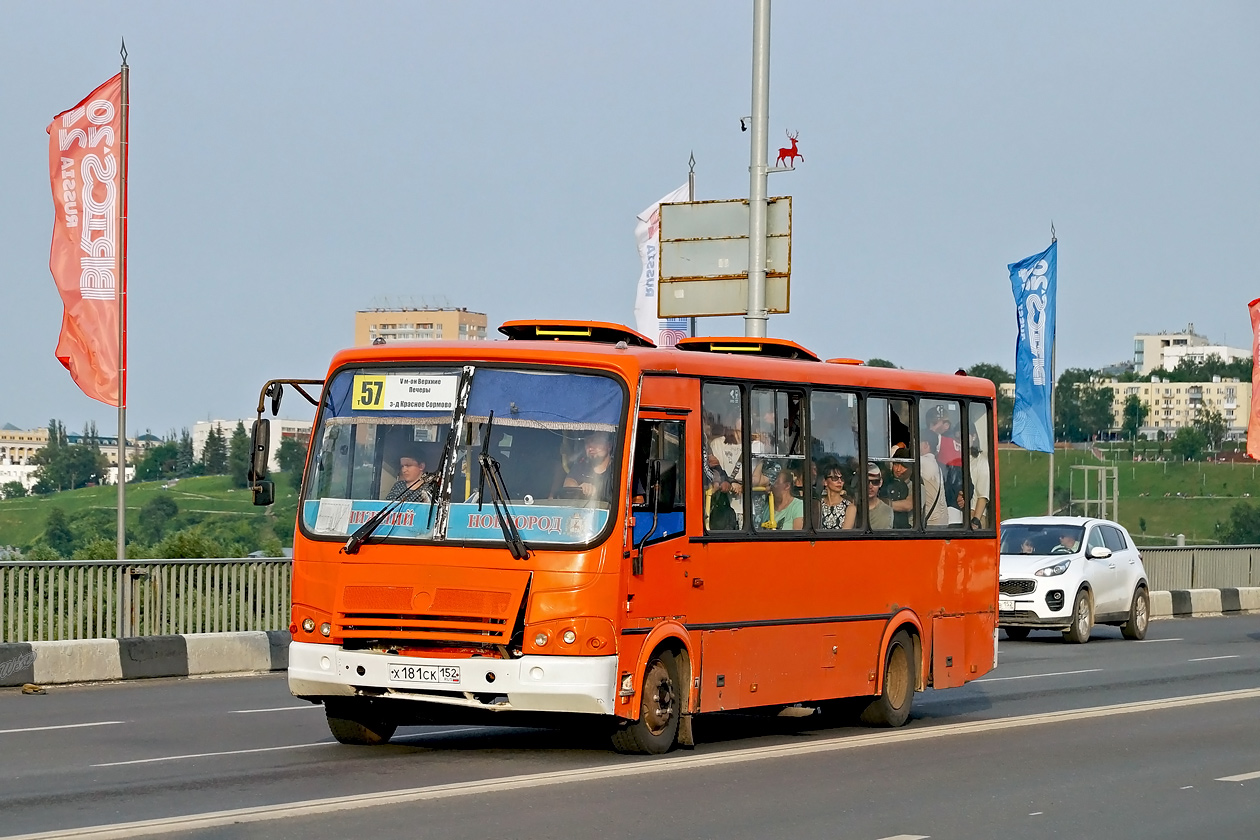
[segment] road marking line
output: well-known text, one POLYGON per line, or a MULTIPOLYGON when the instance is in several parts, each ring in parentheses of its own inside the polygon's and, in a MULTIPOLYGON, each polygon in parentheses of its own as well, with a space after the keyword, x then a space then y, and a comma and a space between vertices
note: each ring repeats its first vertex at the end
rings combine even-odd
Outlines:
POLYGON ((1027 816, 1037 816, 1042 815, 1045 813, 1043 812, 1032 812, 1027 816))
POLYGON ((1080 709, 939 725, 854 736, 842 736, 800 743, 719 751, 709 754, 692 754, 590 767, 310 800, 210 812, 173 817, 10 836, 1 840, 54 840, 60 838, 112 840, 288 818, 507 791, 549 787, 588 781, 599 781, 665 773, 857 749, 864 747, 939 739, 951 736, 1017 730, 1028 726, 1070 722, 1189 707, 1238 700, 1260 700, 1260 688, 1255 688, 1080 709))
POLYGON ((880 840, 930 840, 930 835, 913 835, 901 834, 884 838, 880 838, 880 840))
POLYGON ((1081 670, 1027 675, 1019 676, 983 678, 971 681, 977 683, 999 681, 1020 680, 1024 679, 1070 675, 1082 674, 1102 671, 1102 669, 1085 669, 1081 670))
POLYGON ((39 726, 35 727, 8 729, 0 730, 0 734, 68 729, 122 724, 125 721, 101 721, 94 722, 60 725, 39 726))
POLYGON ((321 706, 313 704, 306 704, 308 705, 265 708, 241 710, 231 710, 231 713, 241 714, 284 711, 311 709, 322 709, 321 706))
POLYGON ((1153 643, 1170 642, 1174 642, 1185 641, 1181 638, 1168 638, 1166 639, 1149 639, 1141 640, 1137 643, 1153 643))
POLYGON ((1222 656, 1208 657, 1203 658, 1189 659, 1188 662, 1195 662, 1212 661, 1237 658, 1240 658, 1240 655, 1226 655, 1222 656))
POLYGON ((326 746, 336 743, 330 741, 303 744, 285 745, 276 747, 247 749, 160 757, 96 764, 89 766, 96 768, 154 763, 186 759, 267 752, 317 746, 326 746))
POLYGON ((1240 782, 1260 778, 1260 771, 1219 778, 1216 781, 1233 782, 1240 782))

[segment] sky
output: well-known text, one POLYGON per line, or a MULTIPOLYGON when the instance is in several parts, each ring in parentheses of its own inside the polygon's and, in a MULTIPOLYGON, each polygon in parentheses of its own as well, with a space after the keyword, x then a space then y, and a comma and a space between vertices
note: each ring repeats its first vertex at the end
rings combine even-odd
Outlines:
MULTIPOLYGON (((630 322, 640 267, 633 234, 636 214, 684 182, 694 152, 699 199, 746 198, 750 140, 738 120, 750 112, 752 2, 243 3, 0 2, 0 286, 7 304, 0 335, 0 422, 33 429, 56 417, 74 431, 90 420, 112 435, 118 412, 83 395, 54 357, 62 310, 47 264, 53 214, 47 167, 47 123, 119 70, 119 36, 126 38, 131 70, 128 433, 168 433, 204 419, 250 416, 267 378, 323 376, 332 353, 352 343, 354 311, 383 305, 439 303, 485 312, 491 325, 530 316, 630 322)), ((1016 317, 1006 265, 1047 248, 1052 221, 1059 237, 1058 367, 1098 367, 1132 357, 1132 334, 1194 327, 1215 341, 1249 347, 1248 301, 1260 296, 1253 248, 1260 228, 1259 4, 1252 2, 776 2, 771 13, 770 155, 795 131, 804 157, 794 172, 770 175, 769 194, 793 196, 792 312, 769 319, 768 334, 797 341, 824 357, 886 358, 903 367, 950 371, 984 361, 1013 369, 1016 317)), ((742 335, 742 318, 701 319, 700 334, 742 335)))

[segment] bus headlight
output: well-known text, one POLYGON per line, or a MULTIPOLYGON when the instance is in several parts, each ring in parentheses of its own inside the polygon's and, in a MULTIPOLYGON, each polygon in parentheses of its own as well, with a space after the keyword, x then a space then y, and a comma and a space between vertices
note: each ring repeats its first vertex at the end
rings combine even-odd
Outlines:
POLYGON ((313 619, 308 617, 303 620, 302 624, 302 628, 306 633, 310 633, 314 631, 315 627, 315 623, 313 619))
POLYGON ((549 635, 545 632, 538 632, 534 638, 534 643, 536 647, 543 647, 549 642, 549 635))
POLYGON ((330 636, 331 632, 331 626, 329 622, 325 622, 320 625, 320 631, 322 635, 326 637, 330 636))
POLYGON ((576 633, 571 629, 566 629, 561 636, 562 641, 566 644, 572 644, 576 641, 577 637, 576 633))

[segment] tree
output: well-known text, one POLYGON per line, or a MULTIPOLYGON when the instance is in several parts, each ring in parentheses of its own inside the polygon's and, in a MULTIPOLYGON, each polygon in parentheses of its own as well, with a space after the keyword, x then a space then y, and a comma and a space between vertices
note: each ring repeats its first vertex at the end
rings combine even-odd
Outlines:
POLYGON ((138 516, 138 520, 141 536, 147 543, 154 544, 161 540, 170 521, 178 515, 178 504, 168 495, 163 493, 153 497, 142 506, 138 516))
POLYGON ((196 467, 196 461, 192 438, 189 429, 185 428, 181 431, 178 443, 178 454, 176 466, 177 476, 182 477, 192 476, 196 467))
POLYGON ((865 364, 870 367, 893 368, 897 368, 897 365, 890 361, 882 358, 875 357, 866 361, 865 364))
POLYGON ((276 457, 281 471, 285 473, 294 488, 300 487, 306 456, 306 449, 296 437, 282 437, 276 452, 276 457))
POLYGON ((1098 375, 1096 371, 1087 369, 1068 369, 1060 376, 1055 393, 1055 426, 1057 438, 1069 441, 1087 441, 1112 427, 1112 390, 1094 385, 1093 380, 1098 375))
POLYGON ((1139 430, 1144 423, 1150 411, 1149 405, 1143 402, 1137 394, 1129 394, 1126 398, 1122 412, 1122 427, 1126 435, 1132 440, 1137 440, 1139 430))
POLYGON ((1228 520, 1223 523, 1217 522, 1217 529, 1224 543, 1236 545, 1251 545, 1260 543, 1260 507, 1255 506, 1248 502, 1243 501, 1238 503, 1231 509, 1228 520))
POLYGON ((1231 378, 1246 381, 1251 379, 1253 361, 1249 358, 1242 358, 1226 363, 1219 355, 1214 354, 1198 361, 1185 355, 1172 371, 1162 369, 1153 373, 1165 381, 1176 382, 1210 382, 1215 375, 1225 379, 1231 378))
POLYGON ((236 427, 233 431, 229 443, 227 459, 228 467, 227 472, 231 477, 234 485, 238 487, 248 487, 247 475, 249 468, 252 451, 252 441, 245 429, 243 422, 238 421, 236 427))
POLYGON ((179 447, 177 441, 166 441, 147 450, 137 466, 135 480, 140 481, 162 480, 175 477, 178 473, 179 447))
POLYGON ((997 393, 996 405, 997 419, 997 431, 999 440, 1009 440, 1011 435, 1014 398, 1002 392, 1001 385, 1015 382, 1014 374, 998 365, 986 363, 981 363, 971 367, 967 371, 969 375, 987 379, 994 383, 997 393))
POLYGON ((1219 451, 1228 430, 1227 425, 1221 413, 1214 409, 1207 409, 1200 412, 1193 424, 1203 433, 1209 449, 1213 451, 1219 451))
POLYGON ((1180 457, 1188 461, 1197 460, 1201 457, 1208 444, 1206 436, 1201 429, 1194 426, 1188 426, 1178 429, 1170 445, 1170 450, 1174 456, 1180 457))
POLYGON ((0 491, 5 499, 12 499, 24 497, 28 495, 26 488, 21 482, 16 480, 4 483, 0 488, 0 491))
POLYGON ((44 543, 62 556, 70 556, 75 548, 76 538, 69 525, 68 519, 64 511, 59 507, 54 507, 48 514, 43 535, 44 543))
POLYGON ((205 475, 220 475, 227 473, 228 463, 228 455, 225 437, 220 426, 216 425, 208 434, 203 449, 201 461, 205 475))

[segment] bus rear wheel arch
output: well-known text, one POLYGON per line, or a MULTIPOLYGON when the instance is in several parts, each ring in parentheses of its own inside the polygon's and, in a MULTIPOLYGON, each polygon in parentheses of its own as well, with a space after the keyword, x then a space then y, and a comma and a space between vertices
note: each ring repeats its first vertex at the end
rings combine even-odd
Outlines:
POLYGON ((642 678, 639 713, 636 720, 620 722, 612 734, 612 745, 618 752, 637 754, 665 754, 676 745, 688 696, 687 684, 683 681, 680 655, 669 648, 658 648, 649 658, 642 678))
POLYGON ((870 701, 859 717, 867 726, 896 727, 903 725, 909 718, 917 682, 917 646, 910 632, 904 628, 897 631, 890 640, 884 657, 882 686, 880 694, 870 701))

